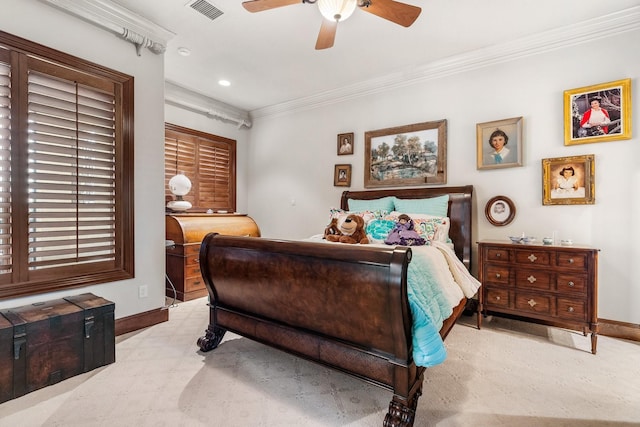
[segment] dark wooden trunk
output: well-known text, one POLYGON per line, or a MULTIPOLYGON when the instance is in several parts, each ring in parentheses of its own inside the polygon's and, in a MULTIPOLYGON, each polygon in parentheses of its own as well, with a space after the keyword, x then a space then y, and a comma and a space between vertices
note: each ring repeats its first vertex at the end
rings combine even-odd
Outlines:
POLYGON ((115 361, 114 303, 88 293, 81 295, 32 304, 0 311, 0 402, 12 399, 115 361))

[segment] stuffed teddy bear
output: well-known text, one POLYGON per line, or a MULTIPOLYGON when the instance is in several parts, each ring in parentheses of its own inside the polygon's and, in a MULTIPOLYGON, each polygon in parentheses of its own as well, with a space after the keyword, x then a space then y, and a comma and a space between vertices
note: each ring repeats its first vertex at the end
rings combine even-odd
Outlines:
POLYGON ((337 223, 337 219, 334 218, 325 230, 324 238, 328 241, 353 244, 357 243, 364 244, 368 244, 369 241, 366 235, 363 217, 356 215, 350 213, 338 227, 337 223), (334 231, 334 227, 337 228, 338 234, 330 234, 334 231))
POLYGON ((391 245, 417 246, 426 244, 426 240, 417 233, 414 228, 414 222, 407 214, 402 214, 398 216, 396 224, 385 241, 386 244, 391 245))

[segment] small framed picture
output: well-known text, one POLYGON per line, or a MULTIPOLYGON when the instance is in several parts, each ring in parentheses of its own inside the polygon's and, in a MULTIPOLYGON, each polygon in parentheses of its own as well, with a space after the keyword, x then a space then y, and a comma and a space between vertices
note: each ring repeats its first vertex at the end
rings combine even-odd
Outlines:
POLYGON ((354 133, 345 133, 337 135, 337 155, 349 155, 354 153, 354 146, 353 148, 354 140, 354 133))
POLYGON ((595 166, 594 155, 577 156, 556 158, 542 159, 543 177, 543 205, 591 204, 595 204, 595 166))
POLYGON ((625 79, 606 83, 564 91, 564 113, 565 145, 570 145, 631 139, 631 79, 625 79))
POLYGON ((351 177, 352 169, 351 164, 336 164, 334 172, 334 186, 342 186, 349 187, 351 184, 351 177))
POLYGON ((513 202, 507 196, 496 196, 488 201, 485 207, 485 216, 490 223, 495 226, 504 226, 512 222, 516 213, 516 208, 513 202))
POLYGON ((517 117, 506 119, 476 124, 477 142, 477 169, 492 169, 522 166, 523 142, 522 129, 523 117, 517 117))

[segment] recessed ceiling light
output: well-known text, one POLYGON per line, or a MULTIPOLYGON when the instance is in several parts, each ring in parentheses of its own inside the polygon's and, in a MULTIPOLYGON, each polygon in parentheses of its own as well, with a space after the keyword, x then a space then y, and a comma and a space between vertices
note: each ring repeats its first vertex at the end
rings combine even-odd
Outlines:
POLYGON ((189 48, 183 47, 179 47, 177 50, 177 51, 180 55, 185 56, 185 57, 190 55, 191 54, 191 50, 189 48))
POLYGON ((219 85, 227 87, 231 85, 230 81, 222 79, 223 80, 219 80, 218 83, 219 85))

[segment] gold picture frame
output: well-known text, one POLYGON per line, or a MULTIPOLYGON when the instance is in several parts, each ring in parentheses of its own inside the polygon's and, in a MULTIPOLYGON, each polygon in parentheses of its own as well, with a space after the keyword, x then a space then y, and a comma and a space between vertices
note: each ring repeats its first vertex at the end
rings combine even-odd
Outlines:
POLYGON ((477 169, 495 169, 522 166, 523 150, 523 117, 516 117, 512 118, 476 124, 477 150, 477 169), (496 152, 496 147, 492 141, 501 140, 504 144, 498 152, 496 152))
POLYGON ((377 130, 365 132, 365 168, 364 186, 368 188, 372 187, 426 185, 446 183, 447 120, 439 120, 377 130))
POLYGON ((564 91, 564 117, 565 145, 570 145, 631 139, 631 119, 632 115, 631 86, 631 79, 625 79, 584 87, 564 91), (599 113, 596 108, 593 113, 591 103, 597 101, 603 112, 599 113), (602 124, 589 123, 595 121, 602 124))
POLYGON ((336 164, 334 170, 334 186, 339 186, 350 187, 351 183, 352 165, 350 164, 336 164))
POLYGON ((343 133, 337 135, 337 155, 350 155, 354 153, 354 133, 353 132, 349 133, 343 133))
POLYGON ((588 155, 542 159, 543 179, 543 205, 558 205, 591 204, 595 204, 595 155, 588 155))

